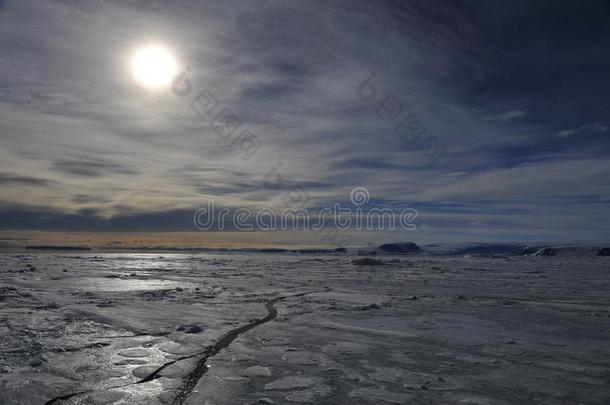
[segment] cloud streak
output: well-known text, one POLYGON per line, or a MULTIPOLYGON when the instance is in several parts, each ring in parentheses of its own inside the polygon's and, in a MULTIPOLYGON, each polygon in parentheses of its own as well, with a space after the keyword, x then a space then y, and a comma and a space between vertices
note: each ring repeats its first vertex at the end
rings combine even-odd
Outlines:
POLYGON ((281 2, 193 1, 63 1, 9 0, 0 4, 0 87, 0 182, 3 186, 3 227, 18 226, 9 216, 23 217, 32 211, 49 213, 53 221, 26 220, 29 228, 75 227, 81 230, 128 230, 128 224, 148 230, 185 229, 190 226, 192 212, 211 198, 224 207, 278 207, 285 193, 297 186, 308 194, 310 207, 345 200, 353 187, 366 187, 380 204, 416 207, 440 240, 479 234, 519 237, 536 233, 548 225, 548 234, 562 232, 579 217, 588 235, 604 235, 605 228, 596 209, 607 205, 610 142, 605 134, 608 117, 610 27, 601 16, 610 11, 603 1, 575 2, 455 3, 442 0, 394 2, 340 1, 281 2), (152 42, 161 42, 174 51, 182 69, 189 65, 194 92, 188 97, 146 92, 131 79, 127 63, 134 48, 152 42), (210 90, 263 144, 251 158, 244 161, 239 150, 218 136, 188 105, 197 90, 210 90), (436 165, 427 166, 425 154, 403 141, 377 113, 378 105, 392 96, 448 149, 436 165), (377 97, 367 103, 357 96, 358 85, 373 73, 377 97), (263 183, 275 166, 282 186, 265 187, 263 183), (544 212, 557 213, 554 227, 544 212))

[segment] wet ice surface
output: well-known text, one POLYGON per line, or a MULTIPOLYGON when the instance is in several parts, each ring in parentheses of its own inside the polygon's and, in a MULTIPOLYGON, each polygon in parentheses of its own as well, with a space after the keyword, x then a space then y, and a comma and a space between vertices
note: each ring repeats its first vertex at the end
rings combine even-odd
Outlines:
POLYGON ((605 404, 610 402, 610 312, 608 295, 610 284, 610 259, 602 257, 585 258, 521 257, 502 258, 410 257, 382 257, 390 266, 355 266, 348 255, 268 255, 264 254, 170 255, 166 254, 82 255, 38 254, 0 256, 0 404, 293 404, 605 404))

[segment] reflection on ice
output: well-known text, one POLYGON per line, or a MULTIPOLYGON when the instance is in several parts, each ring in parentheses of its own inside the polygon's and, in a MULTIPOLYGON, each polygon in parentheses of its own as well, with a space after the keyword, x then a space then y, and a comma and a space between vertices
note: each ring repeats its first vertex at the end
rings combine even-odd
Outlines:
POLYGON ((158 290, 194 287, 192 283, 167 280, 154 279, 144 280, 140 279, 104 278, 86 278, 77 280, 75 284, 77 288, 84 291, 99 292, 141 291, 158 290))
POLYGON ((289 255, 241 254, 193 255, 126 254, 65 256, 40 254, 0 256, 0 404, 43 404, 56 398, 55 405, 127 403, 132 404, 172 404, 178 397, 188 404, 278 403, 359 404, 410 403, 418 404, 477 403, 603 404, 610 363, 601 355, 607 351, 607 320, 610 309, 605 303, 610 280, 606 259, 535 257, 490 258, 480 257, 395 257, 386 266, 354 267, 350 257, 289 255), (232 337, 203 364, 200 360, 227 335, 232 337), (245 331, 242 327, 272 314, 278 316, 245 331), (265 305, 274 300, 274 309, 265 305))

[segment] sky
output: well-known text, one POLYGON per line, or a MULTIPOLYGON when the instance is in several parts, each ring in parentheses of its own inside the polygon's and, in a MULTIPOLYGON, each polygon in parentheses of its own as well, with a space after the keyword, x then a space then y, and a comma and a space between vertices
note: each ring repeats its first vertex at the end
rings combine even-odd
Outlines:
MULTIPOLYGON (((357 187, 367 189, 369 207, 417 210, 417 231, 355 232, 357 241, 489 241, 584 240, 607 241, 610 232, 610 4, 605 1, 344 1, 44 0, 0 0, 0 230, 65 232, 192 232, 210 242, 218 229, 198 232, 193 223, 193 212, 213 200, 216 207, 259 209, 284 207, 288 201, 312 210, 336 204, 350 205, 350 192, 357 187), (156 92, 140 86, 132 76, 129 63, 136 49, 158 43, 173 53, 183 79, 173 87, 156 92), (219 132, 214 120, 220 111, 229 112, 238 129, 219 132), (211 116, 201 116, 201 94, 209 95, 219 104, 211 116)), ((267 233, 261 237, 270 242, 304 241, 294 232, 267 233)), ((236 242, 253 238, 233 232, 217 238, 236 242)))

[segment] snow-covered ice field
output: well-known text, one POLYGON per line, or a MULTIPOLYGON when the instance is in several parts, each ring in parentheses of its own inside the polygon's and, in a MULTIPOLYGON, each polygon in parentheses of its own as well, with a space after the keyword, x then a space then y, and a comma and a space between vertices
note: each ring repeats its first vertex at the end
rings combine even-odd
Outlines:
POLYGON ((334 404, 544 404, 610 404, 610 257, 525 257, 485 258, 449 256, 383 256, 384 266, 359 266, 351 263, 355 256, 336 254, 78 254, 41 254, 0 256, 0 404, 334 404))

